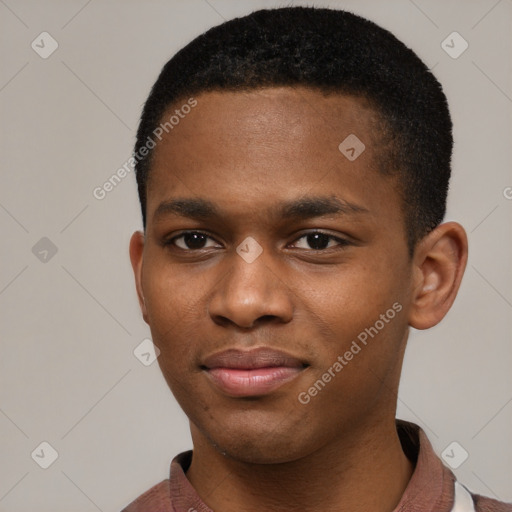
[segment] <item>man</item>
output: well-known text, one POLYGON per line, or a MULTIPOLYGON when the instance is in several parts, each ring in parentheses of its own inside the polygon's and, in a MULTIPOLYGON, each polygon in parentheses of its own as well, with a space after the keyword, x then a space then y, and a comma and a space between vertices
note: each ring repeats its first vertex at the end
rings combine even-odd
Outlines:
POLYGON ((467 237, 457 222, 443 222, 450 172, 452 124, 442 87, 415 54, 388 32, 368 21, 347 12, 312 8, 263 10, 213 28, 187 45, 165 65, 143 109, 134 155, 144 229, 131 237, 130 252, 143 319, 149 324, 163 375, 190 421, 193 449, 173 459, 170 476, 126 507, 123 512, 262 511, 512 511, 512 506, 470 493, 438 459, 423 431, 415 425, 395 419, 398 384, 409 328, 428 329, 442 320, 456 297, 467 260, 467 237))

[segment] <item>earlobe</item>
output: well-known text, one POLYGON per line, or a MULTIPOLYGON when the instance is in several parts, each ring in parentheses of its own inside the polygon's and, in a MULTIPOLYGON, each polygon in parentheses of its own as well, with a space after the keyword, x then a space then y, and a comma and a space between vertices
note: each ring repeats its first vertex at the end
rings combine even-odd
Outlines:
POLYGON ((414 255, 414 279, 409 317, 409 325, 417 329, 426 329, 434 326, 442 320, 452 305, 458 292, 467 261, 468 251, 467 236, 462 226, 455 222, 447 222, 437 227, 419 242, 414 255))
POLYGON ((131 263, 134 274, 136 289, 140 307, 144 319, 148 324, 148 318, 145 298, 144 295, 142 281, 144 243, 144 234, 140 231, 135 231, 130 240, 129 250, 131 263))

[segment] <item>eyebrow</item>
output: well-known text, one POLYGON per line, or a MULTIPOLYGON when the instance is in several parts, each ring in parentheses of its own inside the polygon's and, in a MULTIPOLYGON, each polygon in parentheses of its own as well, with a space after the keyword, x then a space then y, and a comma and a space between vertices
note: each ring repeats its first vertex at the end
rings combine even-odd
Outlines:
MULTIPOLYGON (((302 220, 328 215, 347 215, 354 214, 369 213, 369 210, 361 206, 340 199, 334 196, 308 196, 299 198, 294 200, 286 201, 272 207, 270 211, 272 215, 285 220, 293 219, 302 220)), ((205 220, 217 217, 222 217, 221 211, 214 203, 208 200, 200 198, 178 198, 170 200, 164 201, 157 207, 154 216, 155 221, 165 216, 170 215, 180 216, 198 220, 205 220)))

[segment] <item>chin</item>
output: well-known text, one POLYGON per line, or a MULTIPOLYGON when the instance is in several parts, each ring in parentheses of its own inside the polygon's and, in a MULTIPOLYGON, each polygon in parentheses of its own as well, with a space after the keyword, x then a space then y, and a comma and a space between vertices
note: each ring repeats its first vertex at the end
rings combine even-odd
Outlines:
POLYGON ((279 416, 270 418, 258 417, 247 413, 244 417, 232 418, 226 418, 212 427, 211 419, 205 429, 202 424, 197 429, 219 453, 236 461, 251 464, 276 464, 292 462, 302 458, 319 448, 318 438, 309 427, 305 430, 308 423, 303 421, 291 421, 290 417, 279 416))
POLYGON ((279 464, 293 462, 305 456, 304 449, 294 441, 288 440, 263 440, 261 436, 256 436, 252 439, 246 437, 243 439, 221 439, 217 442, 213 441, 214 447, 223 455, 238 462, 249 464, 279 464))

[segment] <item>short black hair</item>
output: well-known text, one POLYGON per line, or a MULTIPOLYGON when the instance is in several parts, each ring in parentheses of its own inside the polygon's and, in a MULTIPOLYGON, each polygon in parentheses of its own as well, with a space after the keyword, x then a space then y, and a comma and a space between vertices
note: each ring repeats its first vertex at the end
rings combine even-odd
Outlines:
POLYGON ((150 173, 152 149, 142 158, 140 152, 152 138, 165 113, 180 100, 209 91, 238 91, 282 86, 305 87, 325 93, 338 93, 364 98, 377 113, 383 127, 381 131, 382 148, 378 158, 380 171, 397 177, 409 250, 411 255, 417 242, 444 219, 450 174, 453 141, 451 120, 446 98, 439 82, 415 53, 388 31, 368 20, 347 11, 312 7, 286 7, 260 10, 212 28, 190 42, 165 64, 145 103, 138 130, 135 148, 135 168, 144 226, 146 228, 146 198, 148 177, 150 173))

